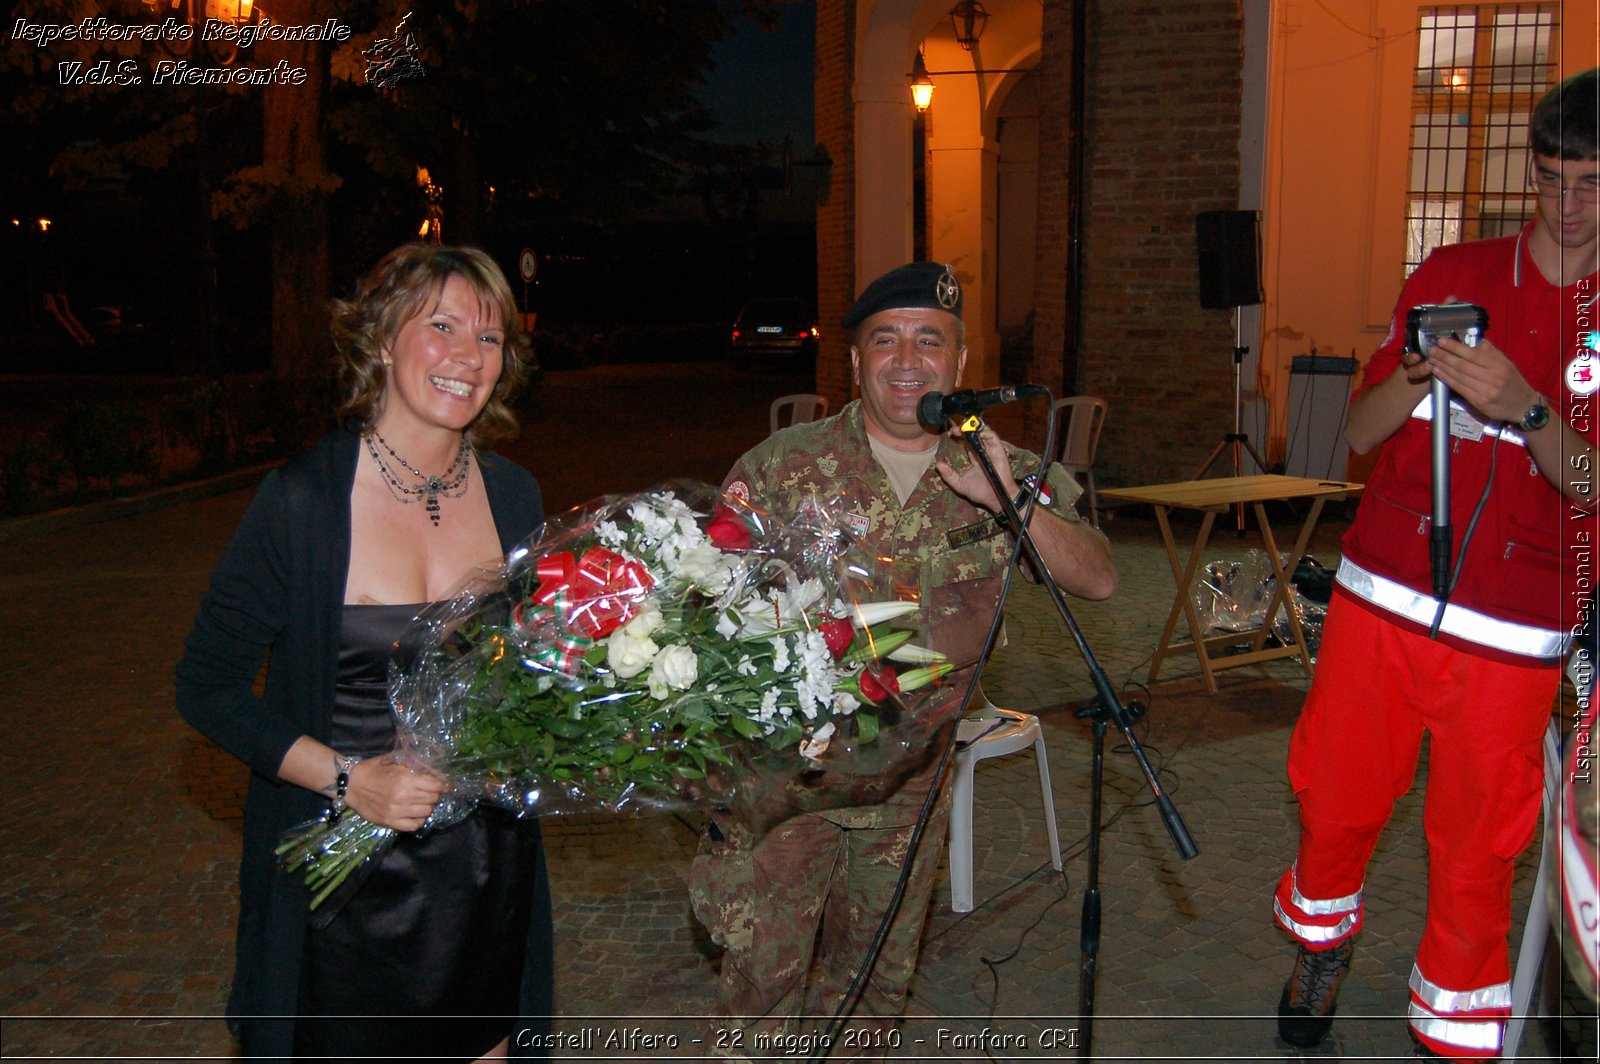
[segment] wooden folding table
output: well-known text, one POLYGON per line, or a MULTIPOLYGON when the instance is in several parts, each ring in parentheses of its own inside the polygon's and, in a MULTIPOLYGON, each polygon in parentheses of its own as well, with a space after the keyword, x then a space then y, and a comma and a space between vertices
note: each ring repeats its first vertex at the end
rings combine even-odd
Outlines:
POLYGON ((1282 646, 1265 646, 1278 608, 1289 603, 1286 594, 1293 568, 1305 551, 1325 502, 1361 490, 1362 484, 1277 475, 1261 475, 1187 481, 1100 491, 1100 499, 1126 503, 1141 503, 1153 506, 1178 590, 1151 663, 1150 680, 1156 680, 1162 661, 1174 653, 1195 652, 1209 693, 1217 692, 1216 670, 1287 657, 1298 658, 1308 678, 1312 675, 1312 664, 1298 615, 1292 608, 1287 609, 1292 640, 1282 646), (1238 644, 1249 632, 1206 637, 1191 592, 1216 516, 1240 505, 1252 506, 1275 580, 1262 627, 1253 634, 1249 651, 1213 658, 1212 651, 1238 644), (1310 499, 1311 505, 1285 567, 1266 513, 1266 503, 1310 499), (1170 511, 1178 508, 1204 511, 1200 526, 1187 560, 1181 560, 1169 519, 1170 511), (1174 644, 1172 640, 1180 615, 1186 620, 1192 641, 1174 644))

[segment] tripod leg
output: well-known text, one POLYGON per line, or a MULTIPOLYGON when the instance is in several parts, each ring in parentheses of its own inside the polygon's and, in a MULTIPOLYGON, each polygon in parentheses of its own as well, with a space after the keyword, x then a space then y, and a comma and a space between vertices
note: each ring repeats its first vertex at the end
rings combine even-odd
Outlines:
POLYGON ((1188 479, 1195 480, 1203 478, 1230 443, 1226 437, 1219 442, 1193 476, 1188 479))
POLYGON ((1261 455, 1250 442, 1248 435, 1241 436, 1243 445, 1254 460, 1261 471, 1268 472, 1268 467, 1266 462, 1261 455))

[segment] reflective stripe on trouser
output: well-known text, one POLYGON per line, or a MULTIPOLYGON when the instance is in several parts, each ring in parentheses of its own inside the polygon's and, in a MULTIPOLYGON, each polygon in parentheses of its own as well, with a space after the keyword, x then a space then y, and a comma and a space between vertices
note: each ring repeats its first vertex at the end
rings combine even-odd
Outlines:
POLYGON ((1423 974, 1420 967, 1414 966, 1409 982, 1411 993, 1409 1017, 1412 1028, 1430 1049, 1443 1055, 1458 1057, 1488 1057, 1498 1055, 1501 1049, 1506 1021, 1510 1014, 1511 990, 1509 982, 1502 982, 1469 990, 1452 990, 1434 983, 1423 974))
POLYGON ((1361 890, 1338 898, 1316 899, 1306 897, 1299 889, 1295 867, 1291 868, 1281 879, 1274 897, 1274 914, 1279 924, 1310 950, 1319 951, 1335 946, 1359 929, 1362 916, 1361 890))
MULTIPOLYGON (((1277 898, 1289 922, 1324 928, 1338 921, 1291 907, 1293 889, 1308 899, 1338 899, 1360 894, 1368 860, 1396 802, 1411 788, 1423 732, 1430 734, 1429 773, 1423 820, 1428 841, 1427 916, 1417 963, 1439 986, 1487 988, 1510 978, 1506 941, 1510 923, 1510 888, 1514 859, 1532 839, 1542 793, 1542 740, 1560 675, 1559 666, 1526 667, 1469 655, 1392 624, 1356 603, 1335 595, 1325 621, 1315 680, 1290 743, 1289 779, 1300 804, 1301 837, 1294 870, 1279 887, 1277 898)), ((1309 948, 1326 948, 1340 939, 1319 942, 1302 939, 1309 948)))
MULTIPOLYGON (((1570 632, 1501 620, 1451 602, 1440 621, 1440 632, 1499 652, 1546 660, 1565 656, 1572 641, 1570 632)), ((1337 573, 1338 582, 1344 590, 1382 609, 1406 618, 1414 623, 1431 628, 1437 616, 1438 600, 1399 582, 1376 574, 1347 558, 1342 560, 1337 573)))

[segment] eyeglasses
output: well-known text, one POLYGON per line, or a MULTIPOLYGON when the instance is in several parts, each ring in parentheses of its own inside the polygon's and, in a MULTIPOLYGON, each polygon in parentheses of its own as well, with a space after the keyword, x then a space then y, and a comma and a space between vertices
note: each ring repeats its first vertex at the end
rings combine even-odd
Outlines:
POLYGON ((1579 177, 1573 185, 1563 184, 1563 175, 1556 171, 1534 168, 1529 176, 1538 196, 1545 198, 1558 199, 1569 193, 1574 194, 1580 200, 1593 203, 1600 200, 1600 174, 1589 173, 1579 177))

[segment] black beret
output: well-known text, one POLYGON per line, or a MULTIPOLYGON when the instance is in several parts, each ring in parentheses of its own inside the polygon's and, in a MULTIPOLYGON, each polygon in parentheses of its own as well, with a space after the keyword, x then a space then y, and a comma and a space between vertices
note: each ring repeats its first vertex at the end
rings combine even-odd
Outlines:
POLYGON ((853 331, 872 315, 884 310, 928 308, 945 310, 961 318, 962 292, 950 266, 923 260, 900 266, 878 277, 861 293, 843 320, 843 328, 853 331))

